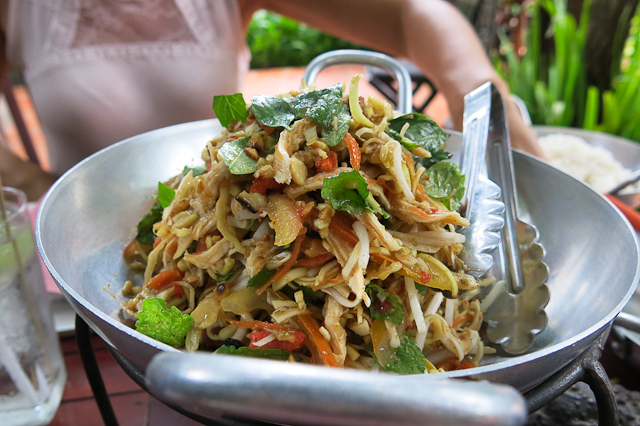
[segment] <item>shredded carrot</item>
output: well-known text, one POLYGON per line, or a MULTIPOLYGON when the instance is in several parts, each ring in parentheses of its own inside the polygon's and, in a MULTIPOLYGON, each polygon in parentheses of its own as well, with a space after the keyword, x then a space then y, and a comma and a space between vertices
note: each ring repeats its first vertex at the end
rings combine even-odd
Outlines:
POLYGON ((417 188, 422 197, 422 201, 424 201, 428 199, 426 192, 423 186, 419 183, 417 184, 417 188))
POLYGON ((465 322, 473 319, 473 315, 469 313, 467 313, 467 314, 456 317, 453 321, 453 326, 454 328, 461 324, 465 322))
POLYGON ((247 328, 253 330, 293 330, 293 328, 279 324, 256 320, 252 321, 234 320, 228 317, 221 311, 219 315, 226 321, 231 324, 241 327, 247 328))
POLYGON ((310 314, 303 314, 296 317, 296 321, 302 330, 308 338, 305 342, 306 345, 311 351, 314 363, 320 364, 331 367, 338 367, 338 364, 328 342, 321 333, 317 322, 310 314))
POLYGON ((329 225, 330 231, 336 234, 340 238, 349 244, 355 246, 359 240, 357 236, 352 232, 351 227, 347 222, 347 218, 346 218, 341 214, 336 214, 332 219, 329 225))
POLYGON ((344 140, 347 146, 349 152, 351 167, 357 170, 360 170, 361 156, 360 147, 358 143, 352 135, 348 133, 345 134, 344 140))
POLYGON ((292 268, 296 261, 303 243, 306 237, 305 233, 300 233, 297 237, 294 243, 290 258, 281 267, 261 288, 256 291, 257 294, 261 294, 274 282, 281 278, 292 268))
POLYGON ((471 368, 476 367, 470 362, 464 359, 461 361, 458 360, 457 357, 451 357, 440 362, 434 365, 437 369, 442 368, 446 371, 450 371, 471 368))
POLYGON ((327 172, 331 171, 338 166, 337 156, 335 152, 329 152, 327 158, 318 157, 315 162, 316 169, 327 172))
POLYGON ((147 286, 147 287, 152 289, 159 290, 173 282, 181 280, 184 276, 183 272, 176 268, 164 271, 163 271, 151 278, 147 286))
POLYGON ((297 261, 297 266, 311 268, 323 265, 336 256, 331 253, 325 253, 312 257, 304 258, 297 261))

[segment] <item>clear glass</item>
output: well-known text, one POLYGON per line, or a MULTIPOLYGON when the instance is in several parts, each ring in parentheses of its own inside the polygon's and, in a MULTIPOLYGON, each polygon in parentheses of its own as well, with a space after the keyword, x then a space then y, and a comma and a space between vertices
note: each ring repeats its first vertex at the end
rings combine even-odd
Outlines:
POLYGON ((33 235, 30 219, 26 208, 27 200, 24 193, 15 189, 2 187, 5 215, 0 204, 0 426, 23 425, 43 425, 51 422, 59 406, 66 381, 66 373, 57 335, 55 331, 33 235))

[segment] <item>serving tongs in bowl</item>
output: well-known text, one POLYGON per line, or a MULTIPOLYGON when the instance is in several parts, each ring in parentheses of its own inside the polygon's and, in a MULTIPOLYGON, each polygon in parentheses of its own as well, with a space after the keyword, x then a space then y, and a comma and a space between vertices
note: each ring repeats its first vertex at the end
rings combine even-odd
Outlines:
POLYGON ((515 355, 524 353, 532 346, 536 335, 543 331, 547 324, 547 316, 544 310, 549 301, 549 290, 546 284, 549 273, 548 267, 542 260, 546 251, 538 241, 539 235, 536 227, 519 219, 517 209, 517 195, 514 170, 503 100, 496 87, 491 82, 479 87, 491 101, 489 130, 487 148, 487 173, 489 178, 501 188, 501 198, 505 205, 504 226, 501 231, 502 242, 494 254, 494 264, 490 274, 497 279, 491 290, 484 299, 481 306, 485 310, 484 319, 487 324, 486 336, 490 341, 501 346, 505 352, 515 355))

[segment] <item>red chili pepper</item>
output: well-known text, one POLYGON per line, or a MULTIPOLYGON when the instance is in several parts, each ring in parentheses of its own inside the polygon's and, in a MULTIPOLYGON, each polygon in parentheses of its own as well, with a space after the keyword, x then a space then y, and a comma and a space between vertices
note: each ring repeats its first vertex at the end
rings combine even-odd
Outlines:
POLYGON ((286 186, 277 182, 276 182, 274 178, 264 178, 263 176, 259 176, 254 179, 253 183, 250 189, 250 193, 259 193, 266 196, 267 190, 272 189, 276 189, 286 186))
POLYGON ((328 172, 338 167, 337 155, 333 152, 329 152, 327 158, 319 157, 315 162, 316 168, 323 171, 328 172))
POLYGON ((425 271, 422 271, 421 274, 421 283, 423 284, 427 284, 431 279, 431 275, 425 271))
POLYGON ((254 346, 255 343, 271 335, 272 333, 265 331, 258 331, 250 333, 250 348, 273 349, 278 349, 291 352, 299 348, 303 343, 306 336, 303 332, 291 329, 291 333, 293 333, 295 338, 293 342, 285 341, 273 340, 262 346, 254 346))

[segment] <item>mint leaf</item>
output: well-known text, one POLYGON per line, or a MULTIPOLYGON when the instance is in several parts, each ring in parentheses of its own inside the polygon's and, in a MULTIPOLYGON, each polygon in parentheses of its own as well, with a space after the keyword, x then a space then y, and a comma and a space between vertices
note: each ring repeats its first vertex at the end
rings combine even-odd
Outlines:
MULTIPOLYGON (((236 348, 233 346, 222 346, 214 353, 221 354, 242 356, 275 360, 287 361, 292 353, 284 350, 276 349, 249 348, 248 346, 243 346, 236 348)), ((303 362, 304 360, 299 355, 293 355, 297 362, 303 362)))
POLYGON ((147 245, 153 245, 155 239, 155 235, 153 232, 153 225, 162 220, 163 208, 159 202, 156 202, 149 211, 139 222, 137 226, 137 234, 136 239, 140 244, 147 245))
POLYGON ((371 318, 378 320, 388 320, 397 325, 401 324, 403 319, 403 306, 401 302, 398 298, 379 286, 374 284, 368 284, 365 289, 371 301, 371 305, 369 306, 371 318))
POLYGON ((297 118, 308 117, 314 120, 322 129, 322 136, 329 146, 334 146, 339 144, 344 138, 349 128, 351 117, 347 104, 342 101, 344 89, 342 84, 338 84, 329 88, 302 93, 290 101, 297 118))
POLYGON ((186 334, 194 322, 193 318, 189 315, 183 315, 174 305, 168 310, 165 300, 158 298, 149 298, 143 300, 142 305, 143 310, 138 313, 138 319, 135 325, 137 331, 157 340, 175 347, 184 345, 186 334))
POLYGON ((241 139, 225 142, 218 152, 224 163, 232 174, 239 175, 249 174, 256 171, 256 165, 257 161, 252 159, 246 154, 245 150, 248 146, 251 137, 247 137, 241 139))
POLYGON ((385 372, 391 372, 401 374, 423 374, 426 368, 426 358, 414 340, 405 332, 402 342, 397 348, 391 362, 385 366, 382 366, 385 372))
POLYGON ((419 294, 425 297, 428 291, 429 287, 425 285, 414 281, 415 286, 418 293, 419 294))
POLYGON ((219 120, 222 126, 227 127, 233 121, 237 119, 242 121, 246 121, 248 116, 246 104, 241 93, 237 93, 232 95, 215 95, 213 101, 213 109, 216 116, 219 120))
POLYGON ((324 179, 321 194, 322 198, 331 204, 335 210, 345 211, 351 214, 362 214, 364 210, 367 206, 366 201, 369 195, 366 181, 357 170, 352 170, 343 172, 333 177, 324 179))
POLYGON ((266 126, 273 127, 283 127, 290 130, 290 124, 295 118, 293 110, 287 100, 278 97, 268 96, 255 96, 252 101, 252 110, 257 121, 266 126))
POLYGON ((456 164, 448 162, 440 162, 427 169, 426 173, 427 179, 420 182, 428 195, 443 202, 448 209, 452 211, 459 209, 462 198, 464 194, 464 186, 465 178, 460 169, 456 164))
POLYGON ((185 177, 188 173, 190 171, 192 172, 192 176, 195 177, 199 176, 207 172, 207 171, 206 167, 202 166, 193 167, 193 168, 186 166, 185 166, 182 173, 182 177, 185 177))
POLYGON ((420 146, 431 153, 431 159, 425 159, 429 163, 433 163, 437 157, 437 161, 447 158, 451 155, 441 150, 441 146, 445 143, 449 135, 440 128, 436 122, 419 113, 409 113, 392 119, 389 123, 389 129, 385 132, 398 141, 410 151, 420 146), (413 142, 403 141, 400 136, 400 132, 407 122, 409 126, 404 134, 405 138, 409 139, 413 142))
POLYGON ((173 200, 175 196, 175 192, 173 188, 167 186, 160 182, 158 184, 158 199, 163 209, 169 206, 173 200))
POLYGON ((263 267, 261 271, 257 273, 254 277, 250 278, 248 283, 248 287, 260 287, 266 283, 276 272, 278 270, 270 270, 265 267, 263 267))

